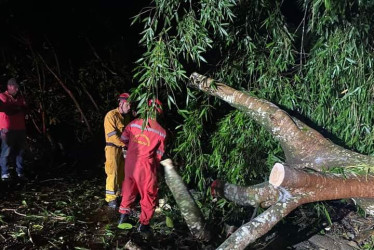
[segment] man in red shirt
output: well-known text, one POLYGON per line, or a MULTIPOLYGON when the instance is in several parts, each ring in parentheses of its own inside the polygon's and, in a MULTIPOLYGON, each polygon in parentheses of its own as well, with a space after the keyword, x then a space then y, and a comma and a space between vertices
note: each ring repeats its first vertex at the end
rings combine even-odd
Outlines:
POLYGON ((2 143, 1 144, 0 162, 1 170, 1 179, 6 180, 10 178, 8 167, 8 159, 10 155, 15 155, 16 170, 18 177, 24 180, 25 178, 23 170, 23 155, 26 143, 26 135, 25 116, 27 108, 25 100, 19 93, 19 86, 15 79, 12 78, 7 81, 7 90, 0 94, 0 100, 2 103, 2 108, 0 114, 0 127, 2 143))
POLYGON ((140 226, 138 230, 147 236, 151 233, 149 224, 154 212, 156 204, 158 191, 157 174, 157 170, 164 152, 164 144, 166 137, 166 132, 156 120, 156 117, 162 114, 162 105, 160 101, 156 99, 148 102, 149 107, 152 109, 152 114, 148 120, 147 124, 143 127, 144 119, 136 119, 128 124, 122 134, 121 139, 128 147, 125 163, 125 177, 122 188, 122 201, 119 210, 121 216, 119 224, 129 221, 132 207, 137 195, 140 194, 140 203, 141 207, 140 222, 140 226))

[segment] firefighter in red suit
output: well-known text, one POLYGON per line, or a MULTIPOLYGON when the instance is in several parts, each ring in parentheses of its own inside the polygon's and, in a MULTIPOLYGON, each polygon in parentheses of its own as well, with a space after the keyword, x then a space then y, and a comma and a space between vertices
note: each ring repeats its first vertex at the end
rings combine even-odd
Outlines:
POLYGON ((156 206, 158 190, 157 175, 157 170, 164 152, 164 144, 166 137, 166 130, 155 120, 156 116, 162 115, 162 103, 157 99, 148 101, 148 106, 152 109, 153 114, 144 128, 142 129, 144 119, 137 119, 129 123, 122 134, 121 139, 128 147, 125 163, 125 177, 122 188, 122 199, 119 210, 121 216, 119 224, 127 222, 131 213, 131 209, 138 194, 140 194, 140 203, 141 207, 140 222, 140 226, 138 230, 143 233, 150 234, 150 228, 149 224, 154 212, 156 206))

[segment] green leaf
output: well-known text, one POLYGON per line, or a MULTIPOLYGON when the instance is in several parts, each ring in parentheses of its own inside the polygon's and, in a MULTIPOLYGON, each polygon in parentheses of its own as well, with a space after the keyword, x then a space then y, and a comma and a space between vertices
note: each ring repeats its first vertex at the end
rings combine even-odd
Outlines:
POLYGON ((166 226, 170 228, 174 228, 174 225, 172 219, 168 216, 166 216, 166 226))
POLYGON ((133 226, 129 223, 122 223, 118 225, 118 227, 119 229, 128 230, 133 228, 133 226))
POLYGON ((325 2, 325 6, 326 10, 330 10, 331 8, 331 2, 328 0, 323 1, 325 2))

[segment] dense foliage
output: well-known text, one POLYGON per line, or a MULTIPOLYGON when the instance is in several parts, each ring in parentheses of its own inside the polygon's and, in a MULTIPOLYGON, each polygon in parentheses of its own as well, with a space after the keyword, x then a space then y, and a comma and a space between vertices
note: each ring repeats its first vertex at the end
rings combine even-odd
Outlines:
MULTIPOLYGON (((206 218, 238 221, 249 220, 252 210, 243 209, 240 218, 223 200, 214 203, 205 195, 212 180, 218 178, 241 185, 255 184, 266 180, 270 166, 285 159, 278 143, 263 129, 241 112, 216 99, 187 87, 188 77, 195 70, 250 94, 273 102, 311 126, 336 143, 364 154, 374 154, 374 77, 373 70, 374 56, 372 35, 374 2, 369 0, 287 0, 281 1, 259 0, 248 1, 240 0, 154 0, 132 19, 133 26, 141 29, 139 42, 134 31, 123 27, 128 25, 123 19, 109 20, 130 6, 103 14, 105 8, 95 12, 83 3, 76 12, 71 8, 60 12, 56 6, 37 17, 27 10, 35 3, 24 4, 22 14, 14 11, 17 2, 2 0, 0 4, 0 20, 13 25, 24 13, 31 23, 28 31, 15 26, 15 33, 9 33, 1 40, 0 79, 2 86, 9 77, 16 77, 21 83, 21 90, 28 100, 32 110, 28 123, 29 139, 38 150, 44 150, 49 146, 55 147, 67 140, 86 142, 95 137, 103 139, 102 120, 108 110, 115 107, 117 94, 130 89, 140 114, 145 117, 149 116, 146 99, 156 96, 166 103, 164 124, 170 131, 168 154, 175 162, 187 183, 203 192, 193 192, 206 218), (56 15, 61 24, 52 23, 45 35, 41 27, 48 26, 43 18, 48 15, 56 15), (223 208, 218 217, 215 208, 223 208), (83 19, 88 19, 86 24, 78 23, 83 19), (135 44, 125 39, 136 39, 135 44), (201 204, 206 197, 210 202, 201 204), (40 141, 49 144, 41 146, 40 141)), ((165 186, 160 193, 164 197, 165 186)), ((323 206, 317 212, 325 210, 323 206)))
POLYGON ((196 181, 202 189, 212 178, 219 177, 233 183, 248 184, 264 180, 270 166, 276 161, 282 161, 283 155, 280 148, 270 135, 239 112, 220 102, 186 88, 187 76, 194 71, 206 74, 229 85, 273 102, 309 124, 337 143, 365 154, 374 154, 373 107, 374 98, 373 77, 373 36, 370 30, 374 23, 370 13, 374 10, 374 4, 370 1, 307 0, 303 1, 246 1, 221 0, 178 1, 155 0, 150 7, 146 8, 134 19, 144 24, 143 38, 139 41, 146 51, 138 61, 137 76, 140 83, 137 89, 139 102, 155 94, 168 101, 170 107, 185 119, 178 128, 172 149, 184 167, 184 176, 187 181, 196 181))

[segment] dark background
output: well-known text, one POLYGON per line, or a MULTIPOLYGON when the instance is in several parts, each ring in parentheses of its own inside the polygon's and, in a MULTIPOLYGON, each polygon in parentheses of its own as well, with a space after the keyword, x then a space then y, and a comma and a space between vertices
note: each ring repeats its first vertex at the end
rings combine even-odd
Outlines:
MULTIPOLYGON (((49 1, 45 0, 37 1, 14 0, 0 2, 0 22, 1 40, 0 38, 1 61, 6 62, 9 52, 18 53, 23 39, 28 39, 32 44, 35 50, 53 46, 62 63, 69 61, 72 67, 83 63, 87 60, 93 57, 92 52, 88 44, 88 40, 96 50, 98 54, 103 56, 109 54, 131 69, 133 63, 140 54, 142 50, 137 45, 141 28, 140 23, 130 27, 131 19, 133 16, 140 12, 147 1, 122 1, 118 0, 100 1, 49 1)), ((7 74, 6 69, 1 68, 2 75, 7 74)))

